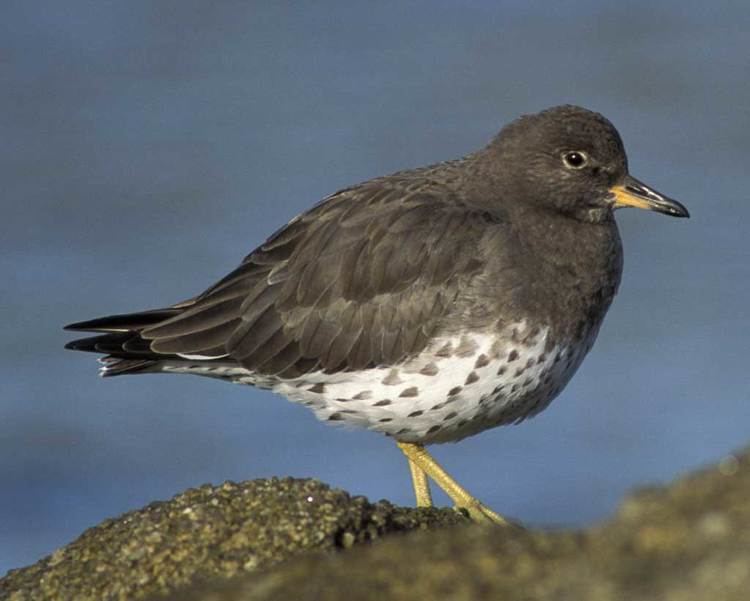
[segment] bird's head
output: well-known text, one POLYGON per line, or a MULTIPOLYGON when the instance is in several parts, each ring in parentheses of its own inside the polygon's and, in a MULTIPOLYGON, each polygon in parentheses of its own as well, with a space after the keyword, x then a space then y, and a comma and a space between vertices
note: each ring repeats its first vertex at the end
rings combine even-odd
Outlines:
POLYGON ((504 175, 517 193, 517 202, 529 203, 535 208, 559 212, 580 220, 597 222, 611 219, 614 209, 629 206, 655 211, 677 217, 688 217, 689 213, 682 204, 659 193, 629 174, 627 157, 620 135, 612 124, 601 115, 580 107, 566 105, 548 109, 535 114, 522 116, 504 128, 489 146, 504 175))

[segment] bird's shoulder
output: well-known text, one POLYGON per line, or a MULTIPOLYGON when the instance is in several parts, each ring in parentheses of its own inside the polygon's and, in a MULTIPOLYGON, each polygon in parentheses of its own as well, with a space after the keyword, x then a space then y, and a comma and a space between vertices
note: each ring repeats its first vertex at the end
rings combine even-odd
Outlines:
POLYGON ((239 267, 203 295, 209 295, 217 288, 239 276, 263 275, 269 284, 288 283, 287 292, 296 285, 295 302, 305 303, 319 300, 319 286, 332 284, 338 275, 338 292, 348 298, 364 299, 376 294, 396 290, 419 276, 427 282, 438 283, 454 271, 466 266, 465 261, 478 258, 475 251, 484 236, 496 236, 507 230, 508 217, 500 208, 492 211, 470 206, 449 174, 458 166, 447 162, 418 169, 399 172, 342 189, 330 195, 277 230, 244 258, 239 267), (431 256, 436 264, 430 269, 425 263, 431 256))

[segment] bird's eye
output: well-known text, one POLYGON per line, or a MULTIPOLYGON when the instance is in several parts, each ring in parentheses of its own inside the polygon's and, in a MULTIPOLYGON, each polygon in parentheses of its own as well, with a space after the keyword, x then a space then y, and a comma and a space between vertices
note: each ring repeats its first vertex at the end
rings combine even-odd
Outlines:
POLYGON ((584 167, 588 162, 588 158, 586 154, 582 152, 578 151, 570 151, 564 153, 562 158, 564 163, 566 167, 573 169, 580 169, 584 167))

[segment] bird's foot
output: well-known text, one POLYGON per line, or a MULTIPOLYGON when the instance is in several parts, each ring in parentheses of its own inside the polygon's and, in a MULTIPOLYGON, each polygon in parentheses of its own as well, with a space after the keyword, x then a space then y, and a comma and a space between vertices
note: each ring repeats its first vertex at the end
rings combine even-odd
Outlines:
POLYGON ((500 526, 505 527, 511 527, 520 528, 518 524, 505 518, 479 501, 472 498, 469 502, 455 505, 454 509, 459 512, 464 514, 472 521, 476 523, 500 526))
POLYGON ((471 520, 478 523, 520 528, 520 525, 505 518, 480 502, 454 480, 429 454, 422 445, 411 443, 397 442, 398 446, 408 458, 418 507, 432 507, 432 502, 428 479, 428 475, 455 503, 454 509, 463 513, 471 520))

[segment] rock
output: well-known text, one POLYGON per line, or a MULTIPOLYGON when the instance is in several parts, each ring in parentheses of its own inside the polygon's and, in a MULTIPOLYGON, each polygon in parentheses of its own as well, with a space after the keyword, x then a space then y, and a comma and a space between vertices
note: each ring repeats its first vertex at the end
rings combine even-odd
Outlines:
POLYGON ((198 581, 222 579, 272 565, 303 552, 340 549, 379 538, 384 534, 467 522, 452 510, 398 508, 385 501, 372 504, 362 497, 354 497, 313 480, 271 479, 202 487, 189 490, 166 502, 155 502, 142 509, 108 520, 84 532, 78 539, 31 566, 10 572, 0 580, 0 599, 15 601, 101 601, 105 599, 135 600, 157 593, 172 591, 179 586, 198 581))
POLYGON ((750 453, 729 457, 713 469, 697 473, 667 487, 642 492, 628 499, 610 522, 583 532, 542 532, 473 527, 414 534, 336 556, 301 558, 258 574, 228 582, 184 590, 167 598, 172 601, 362 600, 457 600, 654 601, 746 601, 750 596, 750 453))
POLYGON ((613 520, 587 530, 550 532, 473 526, 434 530, 430 528, 461 523, 461 516, 449 510, 413 510, 396 508, 384 501, 375 504, 306 480, 266 480, 197 489, 107 522, 84 533, 78 540, 31 567, 12 572, 0 582, 0 600, 139 599, 167 591, 167 601, 375 600, 398 599, 606 601, 746 601, 750 587, 750 452, 726 458, 718 466, 681 479, 667 487, 642 491, 626 500, 613 520), (392 536, 373 545, 357 545, 391 533, 425 529, 405 536, 392 536), (320 552, 353 547, 341 553, 320 552))

